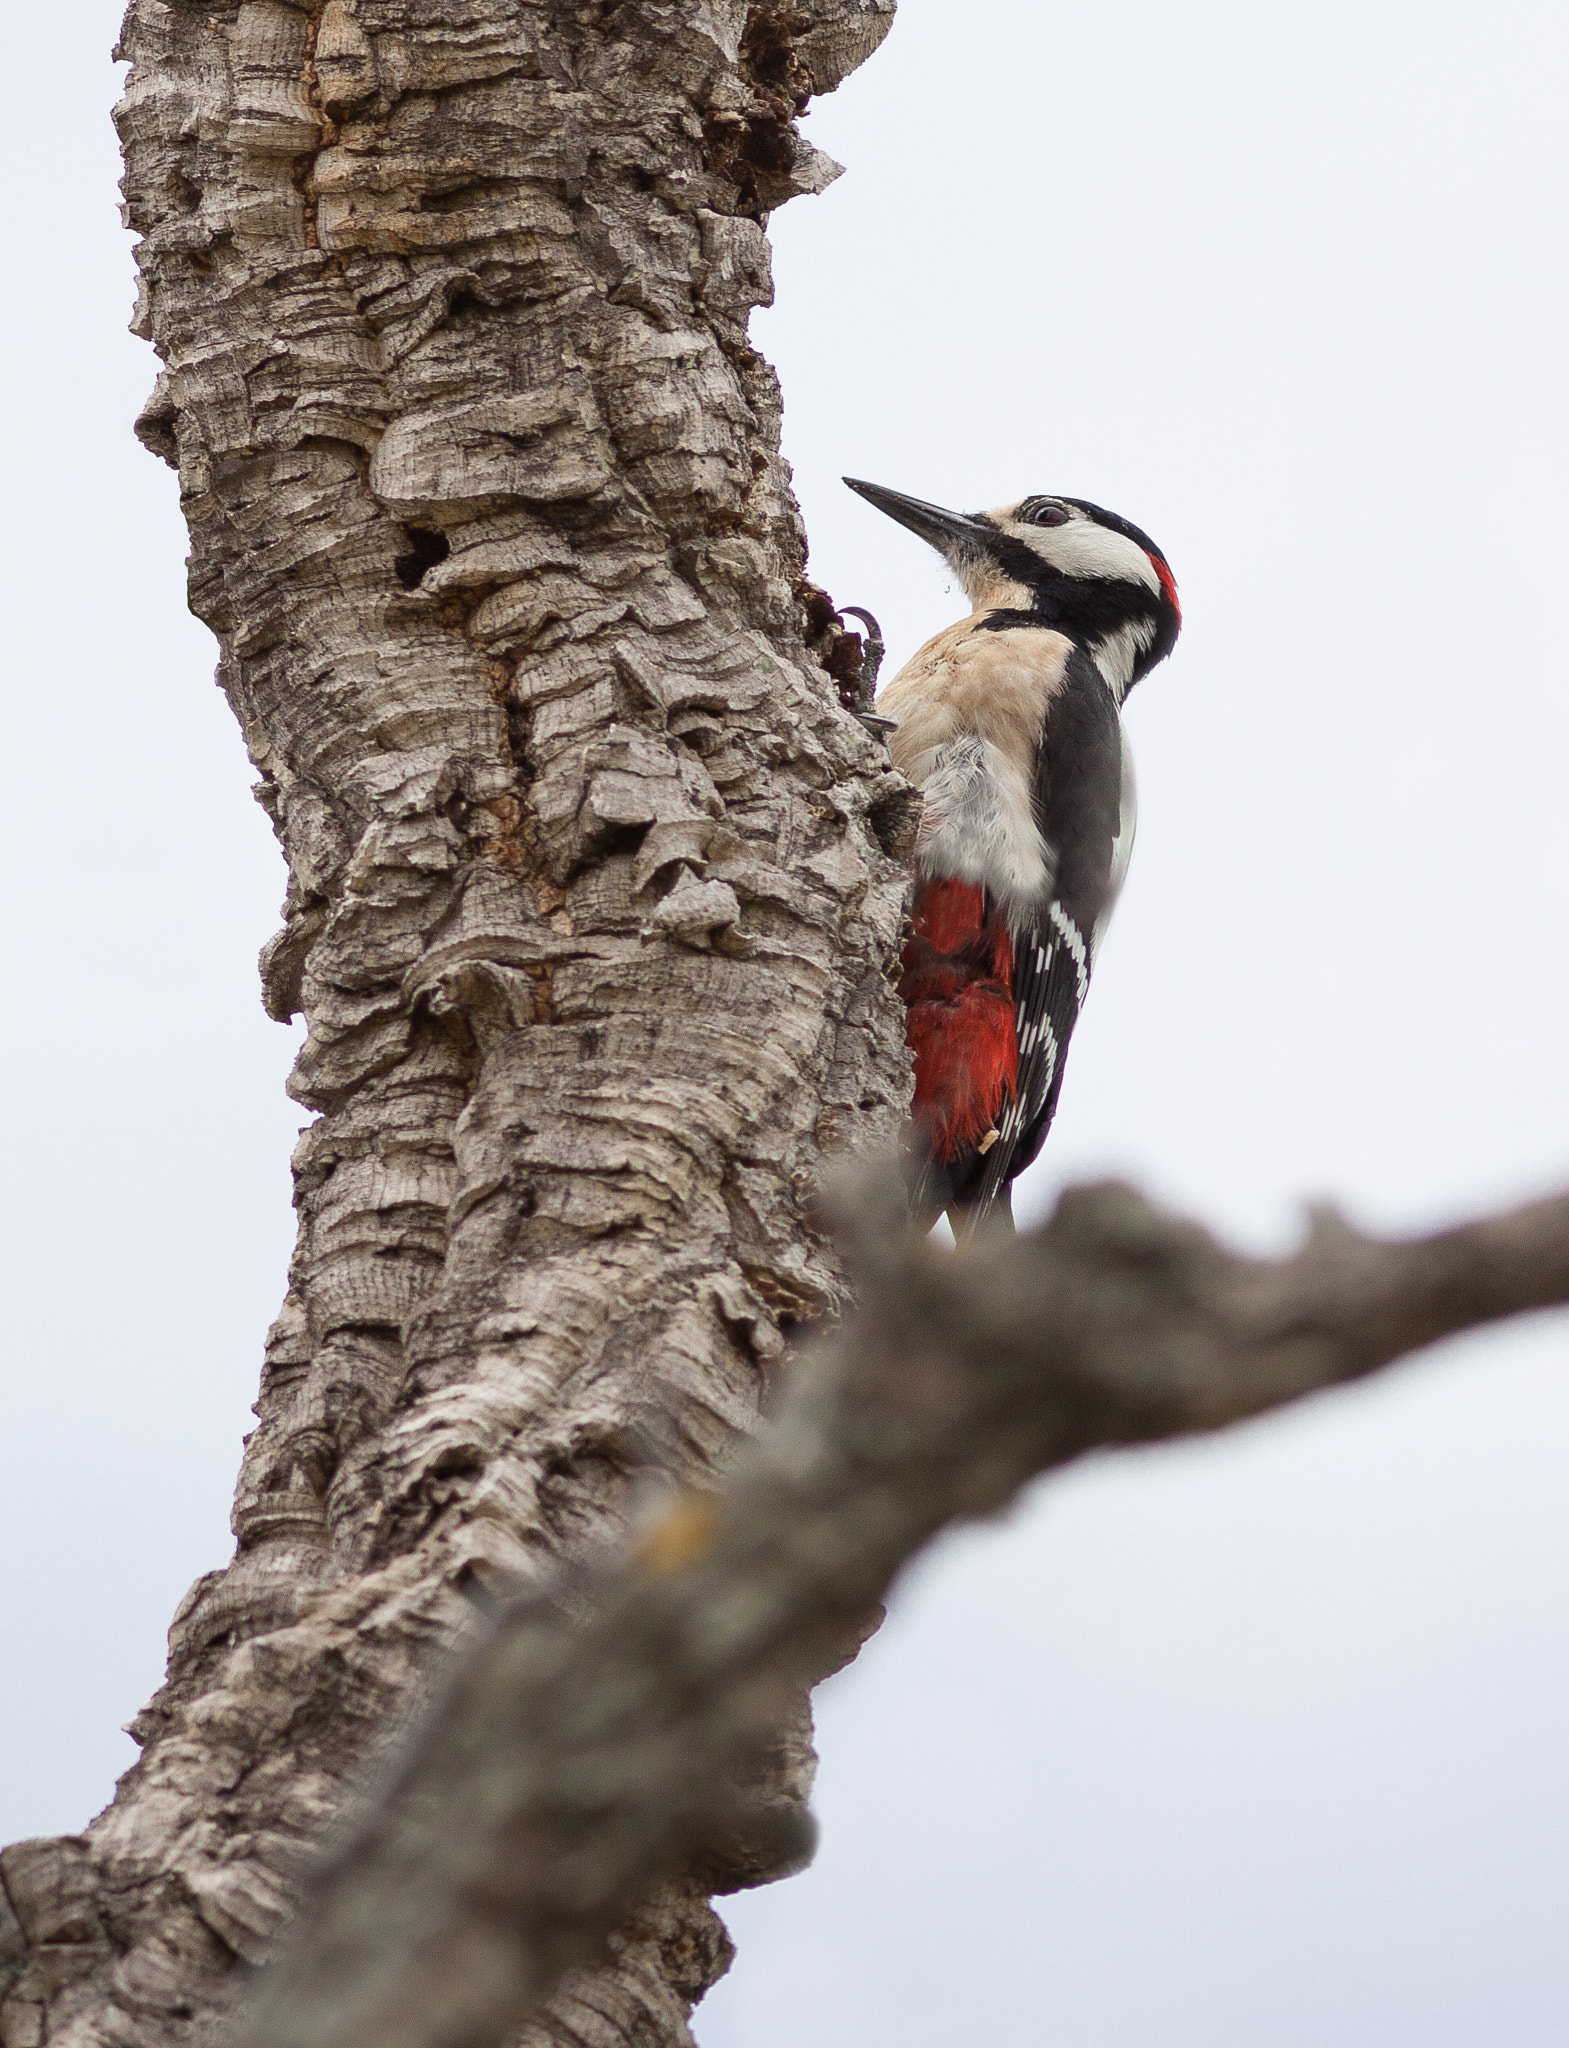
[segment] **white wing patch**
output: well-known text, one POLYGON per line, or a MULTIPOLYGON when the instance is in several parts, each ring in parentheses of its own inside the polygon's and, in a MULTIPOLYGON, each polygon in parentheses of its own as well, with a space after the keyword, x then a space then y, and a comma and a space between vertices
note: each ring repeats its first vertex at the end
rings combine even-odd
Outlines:
POLYGON ((1078 1001, 1081 1006, 1088 989, 1090 962, 1083 938, 1076 923, 1067 914, 1059 903, 1053 900, 1049 910, 1051 922, 1067 947, 1075 968, 1078 1001))
POLYGON ((1090 961, 1093 965, 1129 869, 1137 823, 1137 791, 1131 750, 1125 730, 1120 732, 1121 771, 1118 833, 1114 841, 1106 895, 1090 937, 1090 961))

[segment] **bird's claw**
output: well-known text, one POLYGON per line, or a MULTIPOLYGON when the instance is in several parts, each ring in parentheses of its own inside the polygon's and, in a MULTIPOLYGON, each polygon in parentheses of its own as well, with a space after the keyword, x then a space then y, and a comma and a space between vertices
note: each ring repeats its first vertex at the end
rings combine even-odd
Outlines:
POLYGON ((885 645, 878 622, 870 612, 859 606, 843 607, 841 616, 852 616, 862 621, 867 630, 863 644, 861 670, 857 688, 857 702, 854 714, 869 730, 886 733, 897 730, 897 722, 875 712, 872 708, 878 676, 885 650, 885 645))

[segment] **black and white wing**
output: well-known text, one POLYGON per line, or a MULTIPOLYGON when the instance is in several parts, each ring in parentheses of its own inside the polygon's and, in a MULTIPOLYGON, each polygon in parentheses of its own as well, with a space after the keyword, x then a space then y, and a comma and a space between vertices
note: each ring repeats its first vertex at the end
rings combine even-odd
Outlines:
POLYGON ((1125 872, 1134 826, 1132 776, 1117 703, 1095 664, 1077 650, 1068 664, 1065 690, 1049 705, 1038 760, 1036 804, 1038 822, 1053 861, 1052 899, 1015 929, 1013 987, 1019 1053, 1016 1098, 1006 1111, 970 1198, 980 1215, 1005 1196, 1010 1182, 1040 1151, 1057 1106, 1068 1045, 1088 988, 1095 950, 1125 872))

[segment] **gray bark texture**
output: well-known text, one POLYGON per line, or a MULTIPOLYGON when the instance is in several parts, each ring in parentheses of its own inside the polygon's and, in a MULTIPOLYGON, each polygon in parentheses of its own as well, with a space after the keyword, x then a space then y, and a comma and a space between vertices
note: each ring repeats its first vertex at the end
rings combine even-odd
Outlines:
MULTIPOLYGON (((892 1136, 908 1089, 901 1014, 888 974, 899 945, 912 795, 851 713, 856 648, 804 577, 804 542, 778 449, 779 393, 745 326, 769 292, 767 211, 835 174, 792 128, 807 95, 831 89, 882 40, 892 0, 825 0, 799 13, 691 0, 133 0, 123 33, 125 190, 143 277, 137 324, 165 365, 138 431, 178 469, 192 537, 190 602, 220 640, 221 672, 289 864, 285 927, 262 957, 268 1010, 309 1023, 291 1089, 315 1116, 295 1154, 299 1239, 237 1488, 234 1562, 196 1584, 173 1620, 167 1683, 132 1726, 144 1754, 86 1836, 17 1844, 0 1856, 0 2045, 166 2044, 206 2038, 234 2004, 368 1763, 421 1712, 431 1669, 491 1598, 580 1567, 623 1529, 649 1465, 705 1489, 755 1423, 792 1325, 839 1309, 843 1283, 808 1206, 829 1155, 892 1136)), ((766 1817, 804 1804, 812 1759, 802 1716, 775 1746, 725 1867, 670 1877, 638 1903, 613 1952, 535 2016, 530 2041, 672 2048, 730 1952, 706 1891, 766 1878, 800 1843, 766 1817)))
POLYGON ((684 1496, 590 1584, 519 1602, 474 1649, 380 1805, 319 1889, 235 2048, 494 2048, 562 1975, 596 1956, 652 1880, 722 1845, 736 1821, 735 1789, 767 1758, 781 1715, 867 1625, 898 1568, 946 1522, 998 1510, 1030 1479, 1093 1450, 1216 1429, 1372 1372, 1440 1336, 1569 1297, 1569 1196, 1412 1243, 1376 1243, 1322 1213, 1302 1251, 1280 1263, 1242 1258, 1119 1185, 1070 1191, 1045 1229, 1024 1241, 984 1231, 961 1257, 938 1256, 909 1230, 897 1177, 846 1176, 835 1201, 858 1306, 794 1368, 780 1410, 714 1497, 684 1496))

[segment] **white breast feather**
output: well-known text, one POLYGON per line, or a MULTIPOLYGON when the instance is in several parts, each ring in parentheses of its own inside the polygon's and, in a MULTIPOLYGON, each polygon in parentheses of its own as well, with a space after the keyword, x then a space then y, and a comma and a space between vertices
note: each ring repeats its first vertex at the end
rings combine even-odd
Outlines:
POLYGON ((951 877, 986 887, 1014 923, 1021 923, 1051 900, 1054 860, 1035 822, 1034 793, 1037 753, 1048 705, 1066 686, 1066 662, 1072 646, 1065 636, 1047 629, 978 630, 973 617, 946 630, 923 647, 881 696, 879 705, 900 723, 889 743, 896 766, 921 789, 925 806, 916 849, 920 867, 930 878, 951 877))
POLYGON ((1049 900, 1053 876, 1047 847, 1036 825, 1029 778, 994 745, 971 734, 937 750, 920 782, 925 807, 915 846, 922 871, 932 878, 950 877, 987 888, 1013 922, 1018 922, 1049 900))

